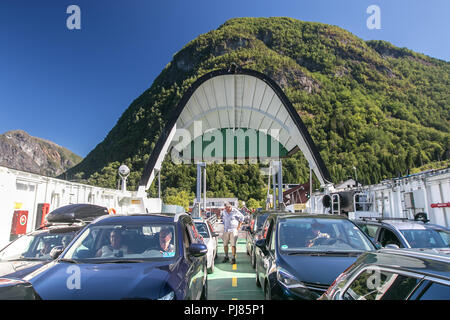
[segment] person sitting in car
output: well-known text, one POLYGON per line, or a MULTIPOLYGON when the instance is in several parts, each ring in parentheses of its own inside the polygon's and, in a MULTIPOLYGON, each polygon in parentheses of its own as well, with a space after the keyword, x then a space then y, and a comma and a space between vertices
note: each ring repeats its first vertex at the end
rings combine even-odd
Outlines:
POLYGON ((306 247, 310 248, 311 247, 319 244, 321 244, 319 243, 323 241, 319 239, 329 239, 330 237, 331 236, 327 233, 321 232, 321 225, 318 223, 316 222, 311 225, 311 232, 312 234, 309 240, 306 241, 306 247))
POLYGON ((61 245, 63 248, 67 247, 67 246, 70 242, 72 239, 72 237, 68 235, 67 235, 63 237, 61 241, 61 245))
POLYGON ((163 255, 164 256, 166 255, 170 256, 169 252, 170 253, 172 253, 176 250, 173 244, 171 244, 172 236, 172 231, 168 228, 163 228, 159 233, 159 237, 160 251, 163 255))
POLYGON ((161 255, 164 257, 170 257, 174 256, 175 252, 175 246, 171 243, 172 239, 172 230, 169 228, 162 228, 156 237, 158 239, 151 240, 149 244, 150 245, 144 252, 145 256, 157 257, 161 257, 161 255))
POLYGON ((118 230, 113 230, 110 234, 110 245, 106 245, 99 249, 97 252, 96 256, 99 257, 105 257, 114 256, 119 257, 125 255, 123 254, 127 254, 128 250, 127 246, 121 244, 121 232, 118 230))
POLYGON ((49 258, 50 256, 50 252, 52 248, 50 241, 45 241, 44 239, 43 243, 43 247, 38 253, 36 256, 39 258, 49 258))

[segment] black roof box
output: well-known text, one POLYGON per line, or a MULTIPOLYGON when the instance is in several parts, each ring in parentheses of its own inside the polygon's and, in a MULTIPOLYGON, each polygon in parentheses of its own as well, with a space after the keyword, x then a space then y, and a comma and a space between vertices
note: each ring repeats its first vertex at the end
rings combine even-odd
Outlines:
POLYGON ((100 216, 108 215, 108 209, 105 207, 89 204, 71 204, 56 209, 49 213, 46 218, 49 223, 68 223, 80 221, 91 221, 100 216))

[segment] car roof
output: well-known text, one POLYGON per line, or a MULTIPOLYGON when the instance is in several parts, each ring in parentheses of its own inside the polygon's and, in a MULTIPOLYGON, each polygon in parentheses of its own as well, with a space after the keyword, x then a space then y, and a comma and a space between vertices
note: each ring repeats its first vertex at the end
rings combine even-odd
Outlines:
POLYGON ((78 224, 80 225, 50 225, 36 230, 29 233, 30 235, 49 234, 57 234, 74 232, 79 230, 85 227, 87 225, 83 224, 78 224))
POLYGON ((424 223, 420 221, 410 220, 395 220, 391 219, 379 220, 372 220, 368 219, 366 220, 354 220, 355 223, 360 224, 390 225, 400 230, 420 230, 433 229, 450 230, 443 226, 428 223, 424 223))
POLYGON ((330 219, 345 220, 349 220, 346 216, 342 215, 328 214, 319 214, 299 213, 288 213, 284 212, 283 214, 279 213, 271 215, 276 217, 279 219, 294 219, 303 218, 324 219, 330 219))
POLYGON ((432 276, 444 279, 450 282, 450 256, 443 251, 435 250, 437 251, 414 249, 382 249, 375 252, 368 252, 362 256, 364 264, 390 268, 419 273, 426 276, 432 276))
POLYGON ((105 225, 117 223, 146 223, 150 222, 155 223, 172 223, 177 222, 180 218, 184 217, 190 219, 192 218, 186 213, 176 214, 158 213, 153 214, 143 214, 121 215, 110 215, 99 217, 90 224, 100 225, 105 224, 105 225))

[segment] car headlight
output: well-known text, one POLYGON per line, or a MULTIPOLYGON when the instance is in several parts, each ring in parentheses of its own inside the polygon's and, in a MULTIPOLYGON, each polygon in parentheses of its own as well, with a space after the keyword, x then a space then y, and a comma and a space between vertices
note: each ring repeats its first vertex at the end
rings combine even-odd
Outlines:
POLYGON ((171 292, 162 297, 158 298, 158 300, 174 300, 174 296, 175 296, 173 291, 171 291, 171 292))
POLYGON ((299 288, 301 288, 306 289, 307 287, 294 276, 284 269, 279 267, 278 269, 277 267, 277 279, 281 284, 290 289, 299 288))

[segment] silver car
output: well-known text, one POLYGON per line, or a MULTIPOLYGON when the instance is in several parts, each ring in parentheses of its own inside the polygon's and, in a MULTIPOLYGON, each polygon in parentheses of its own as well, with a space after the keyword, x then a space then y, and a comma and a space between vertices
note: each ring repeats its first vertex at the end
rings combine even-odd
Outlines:
POLYGON ((207 256, 207 261, 208 273, 214 273, 214 261, 217 256, 218 234, 214 231, 212 226, 209 222, 202 219, 194 219, 196 228, 198 233, 202 236, 204 242, 208 249, 207 256))

